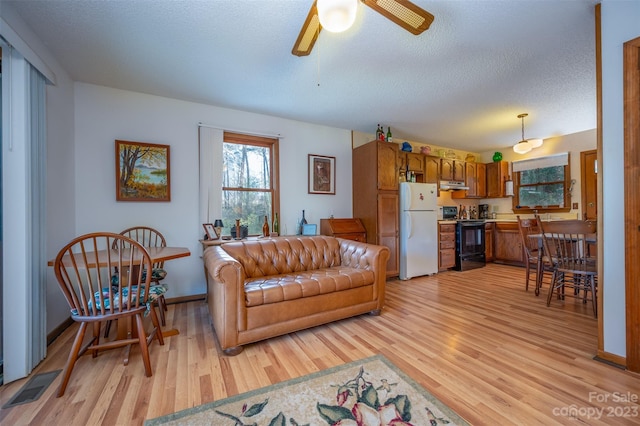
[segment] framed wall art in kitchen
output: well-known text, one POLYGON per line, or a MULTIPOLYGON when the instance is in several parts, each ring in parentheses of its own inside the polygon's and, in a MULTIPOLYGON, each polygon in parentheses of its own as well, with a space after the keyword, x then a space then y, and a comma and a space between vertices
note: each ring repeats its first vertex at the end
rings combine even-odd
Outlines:
POLYGON ((335 195, 335 157, 318 155, 314 154, 308 154, 308 193, 313 194, 326 194, 335 195))
POLYGON ((149 143, 115 140, 116 175, 116 201, 170 201, 170 146, 149 143))

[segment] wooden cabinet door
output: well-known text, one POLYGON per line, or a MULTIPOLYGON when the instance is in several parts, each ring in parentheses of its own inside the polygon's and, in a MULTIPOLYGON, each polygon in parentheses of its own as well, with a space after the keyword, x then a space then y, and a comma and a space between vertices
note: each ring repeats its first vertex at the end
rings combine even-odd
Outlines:
POLYGON ((471 198, 477 196, 477 176, 476 178, 477 172, 476 163, 470 162, 465 162, 465 177, 466 185, 470 188, 466 192, 467 197, 471 198))
POLYGON ((494 223, 485 223, 485 257, 487 262, 494 262, 494 223))
POLYGON ((397 193, 378 193, 378 233, 377 238, 378 244, 386 246, 390 249, 390 258, 387 264, 387 276, 394 276, 399 274, 399 247, 398 243, 399 219, 399 201, 397 193))
POLYGON ((454 160, 453 163, 454 176, 454 180, 463 181, 465 180, 465 162, 463 161, 458 161, 454 160))
POLYGON ((425 183, 438 183, 440 179, 440 158, 432 156, 426 156, 425 158, 424 173, 425 183))
POLYGON ((517 223, 502 223, 498 222, 495 224, 494 243, 494 260, 497 262, 520 265, 524 265, 524 256, 522 242, 517 223))
POLYGON ((440 171, 441 179, 444 180, 454 180, 454 161, 449 159, 443 159, 445 158, 441 159, 440 167, 440 171))
MULTIPOLYGON (((463 164, 465 172, 465 185, 470 189, 462 191, 456 191, 452 192, 451 196, 453 199, 466 198, 477 198, 477 163, 472 162, 460 163, 456 162, 456 164, 463 164)), ((460 180, 457 177, 456 180, 460 180)))
POLYGON ((488 163, 486 167, 487 191, 487 198, 499 198, 505 196, 505 183, 508 173, 508 162, 504 161, 500 161, 498 162, 488 163))
POLYGON ((487 195, 487 186, 486 169, 486 165, 483 163, 476 163, 476 193, 477 197, 481 198, 485 198, 487 195))
POLYGON ((406 158, 407 164, 410 171, 415 171, 424 173, 424 169, 425 155, 418 153, 407 153, 406 158))
POLYGON ((377 148, 378 168, 378 190, 398 190, 398 170, 397 166, 398 154, 398 145, 394 143, 382 142, 378 142, 377 148))

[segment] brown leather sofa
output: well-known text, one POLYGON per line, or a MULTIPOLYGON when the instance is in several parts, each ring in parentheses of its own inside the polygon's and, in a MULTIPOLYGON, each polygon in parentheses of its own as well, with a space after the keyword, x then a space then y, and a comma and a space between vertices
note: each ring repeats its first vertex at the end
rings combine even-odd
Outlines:
POLYGON ((207 281, 207 300, 214 329, 221 347, 226 355, 235 355, 241 352, 245 344, 365 313, 380 314, 384 301, 386 274, 386 264, 390 253, 386 247, 327 236, 310 236, 306 237, 283 237, 235 242, 207 248, 203 256, 207 281))

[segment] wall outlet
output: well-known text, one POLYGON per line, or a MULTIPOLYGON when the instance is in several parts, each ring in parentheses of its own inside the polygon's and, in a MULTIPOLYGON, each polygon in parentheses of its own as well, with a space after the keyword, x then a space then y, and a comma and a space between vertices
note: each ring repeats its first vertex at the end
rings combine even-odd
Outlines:
POLYGON ((572 204, 572 209, 578 209, 578 203, 576 202, 572 204))

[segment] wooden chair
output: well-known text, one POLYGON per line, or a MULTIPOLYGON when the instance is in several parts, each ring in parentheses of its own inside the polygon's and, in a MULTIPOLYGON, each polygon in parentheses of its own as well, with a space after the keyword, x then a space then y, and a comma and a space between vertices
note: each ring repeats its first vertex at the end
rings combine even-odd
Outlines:
POLYGON ((543 241, 545 253, 552 258, 555 264, 551 284, 547 298, 547 307, 551 302, 552 296, 555 290, 558 299, 564 300, 565 296, 581 298, 585 304, 591 299, 594 317, 597 317, 597 261, 589 255, 589 244, 595 242, 596 227, 593 222, 578 220, 564 220, 560 221, 539 222, 543 235, 543 241), (573 294, 566 294, 565 287, 573 289, 573 294))
POLYGON ((150 290, 151 275, 142 272, 151 268, 150 256, 142 245, 122 235, 111 233, 91 233, 76 238, 61 249, 55 259, 54 270, 59 285, 69 305, 72 319, 80 323, 74 342, 64 369, 63 377, 57 396, 61 397, 64 393, 69 381, 71 373, 78 358, 89 350, 94 358, 98 356, 98 351, 139 344, 147 377, 152 375, 148 346, 155 336, 162 346, 164 342, 156 313, 152 306, 153 300, 158 296, 150 290), (100 342, 100 330, 102 322, 109 322, 114 320, 130 321, 133 332, 125 339, 100 342), (142 318, 147 313, 151 314, 153 329, 148 335, 145 331, 142 318), (90 324, 93 330, 93 337, 83 345, 86 330, 90 324))
MULTIPOLYGON (((136 226, 121 231, 120 234, 128 237, 146 247, 166 247, 166 241, 164 236, 158 231, 156 229, 144 226, 136 226)), ((151 281, 158 285, 163 285, 165 292, 167 289, 166 284, 162 284, 159 282, 166 277, 166 272, 164 269, 164 262, 155 262, 152 267, 152 274, 151 281)), ((159 308, 160 318, 162 326, 166 325, 165 313, 167 310, 166 301, 164 295, 161 295, 157 300, 159 308)))
POLYGON ((525 266, 526 267, 525 290, 528 291, 529 285, 531 278, 531 267, 534 266, 535 270, 535 295, 538 296, 543 282, 544 273, 553 271, 545 265, 541 248, 541 241, 535 238, 531 238, 529 235, 540 234, 541 230, 539 226, 539 219, 535 218, 531 219, 521 219, 519 215, 517 217, 520 235, 525 252, 526 261, 525 266))

